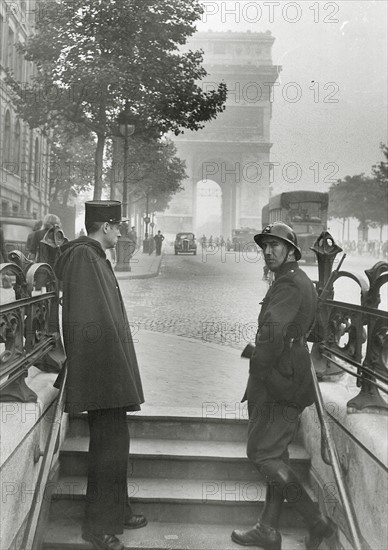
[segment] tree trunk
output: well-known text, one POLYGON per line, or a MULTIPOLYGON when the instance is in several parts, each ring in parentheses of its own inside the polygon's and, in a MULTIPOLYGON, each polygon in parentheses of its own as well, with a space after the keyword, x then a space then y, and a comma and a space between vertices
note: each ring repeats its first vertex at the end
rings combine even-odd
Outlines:
POLYGON ((58 202, 58 189, 56 186, 52 186, 50 189, 50 192, 49 197, 50 203, 54 202, 58 202))
POLYGON ((64 207, 67 207, 68 203, 68 201, 70 193, 70 187, 69 187, 64 191, 63 196, 62 203, 64 207))
POLYGON ((102 174, 103 168, 103 159, 105 143, 105 136, 103 133, 97 132, 97 143, 95 155, 95 179, 93 200, 99 200, 101 199, 103 184, 102 174))

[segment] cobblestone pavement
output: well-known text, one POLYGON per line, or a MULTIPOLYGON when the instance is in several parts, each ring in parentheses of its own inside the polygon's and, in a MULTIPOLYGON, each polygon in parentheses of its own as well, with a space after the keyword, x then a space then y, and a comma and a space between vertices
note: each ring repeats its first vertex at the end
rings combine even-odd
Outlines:
MULTIPOLYGON (((257 328, 257 318, 261 302, 267 290, 267 283, 262 280, 263 260, 253 254, 236 256, 233 252, 202 255, 199 250, 197 256, 187 255, 175 256, 171 248, 166 247, 159 276, 151 279, 141 280, 119 280, 121 288, 134 334, 144 329, 193 338, 203 341, 218 343, 241 350, 248 342, 253 341, 257 328)), ((338 281, 338 298, 359 303, 359 286, 348 279, 338 281)), ((341 268, 363 274, 364 269, 372 266, 377 261, 373 258, 348 257, 341 268)), ((305 266, 301 263, 302 267, 313 281, 318 278, 317 266, 305 266)))
POLYGON ((120 285, 134 333, 143 329, 174 334, 209 342, 219 343, 239 349, 243 348, 245 344, 253 340, 257 329, 257 318, 261 302, 267 290, 267 283, 262 280, 263 260, 253 255, 236 257, 234 253, 203 256, 199 251, 198 256, 184 255, 174 256, 168 249, 163 258, 159 277, 147 280, 120 281, 120 285))

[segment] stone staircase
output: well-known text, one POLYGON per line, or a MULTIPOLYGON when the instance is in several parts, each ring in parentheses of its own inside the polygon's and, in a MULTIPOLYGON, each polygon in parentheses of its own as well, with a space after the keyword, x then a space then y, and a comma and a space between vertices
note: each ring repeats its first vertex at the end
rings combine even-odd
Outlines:
MULTIPOLYGON (((245 455, 246 421, 196 417, 169 417, 136 415, 127 415, 131 439, 128 486, 134 513, 145 513, 149 523, 147 527, 136 530, 125 530, 120 538, 130 550, 235 550, 240 547, 231 541, 230 535, 233 528, 248 528, 254 524, 261 511, 265 496, 265 487, 245 455)), ((53 497, 42 549, 47 550, 61 549, 66 550, 87 549, 91 546, 81 538, 81 525, 86 487, 88 428, 86 416, 82 414, 71 419, 69 433, 61 449, 59 477, 53 497)), ((280 526, 283 537, 282 550, 302 550, 305 531, 302 521, 286 501, 280 526)), ((296 443, 290 447, 291 462, 308 487, 309 457, 302 446, 296 443)))

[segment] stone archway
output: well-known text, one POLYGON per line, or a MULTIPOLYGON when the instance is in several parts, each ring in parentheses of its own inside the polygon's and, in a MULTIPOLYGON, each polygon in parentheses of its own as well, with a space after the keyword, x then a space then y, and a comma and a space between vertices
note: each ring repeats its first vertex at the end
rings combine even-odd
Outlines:
POLYGON ((234 161, 235 155, 229 159, 225 156, 205 156, 203 152, 199 152, 194 156, 192 166, 193 171, 192 176, 192 224, 195 231, 198 226, 198 220, 200 216, 198 209, 198 189, 202 187, 206 187, 206 182, 211 181, 215 183, 220 190, 221 205, 220 234, 226 237, 231 236, 233 227, 234 228, 239 224, 238 215, 238 199, 241 187, 239 163, 234 161))
POLYGON ((213 180, 209 179, 207 180, 201 180, 196 183, 196 191, 195 195, 196 205, 196 217, 195 224, 193 221, 193 229, 198 238, 200 235, 213 236, 218 236, 222 235, 222 197, 223 195, 221 187, 213 180))
POLYGON ((228 90, 228 97, 225 110, 198 132, 188 132, 173 138, 179 157, 186 161, 187 178, 184 183, 184 191, 174 197, 168 210, 158 216, 165 232, 192 231, 197 227, 197 182, 209 178, 217 183, 222 191, 222 235, 230 236, 233 229, 244 227, 261 228, 261 209, 269 200, 270 151, 271 147, 269 130, 272 111, 272 90, 281 68, 272 64, 271 50, 274 39, 269 33, 221 33, 196 33, 187 46, 196 49, 202 48, 205 53, 204 64, 208 74, 207 82, 201 83, 208 89, 222 81, 226 83, 228 90))

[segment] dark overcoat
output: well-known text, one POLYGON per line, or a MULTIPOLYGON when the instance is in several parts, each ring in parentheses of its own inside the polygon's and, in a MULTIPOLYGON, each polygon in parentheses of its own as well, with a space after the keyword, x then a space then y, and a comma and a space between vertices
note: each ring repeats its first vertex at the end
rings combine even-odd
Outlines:
POLYGON ((317 295, 314 285, 308 277, 299 267, 297 262, 289 262, 284 264, 276 274, 275 280, 264 298, 258 320, 258 329, 256 337, 255 346, 250 362, 249 376, 247 389, 243 399, 260 406, 269 401, 296 405, 300 410, 314 402, 314 392, 309 351, 305 342, 305 338, 314 323, 317 303, 317 295))
POLYGON ((55 271, 59 279, 63 281, 63 338, 67 357, 68 373, 66 385, 66 401, 65 410, 72 413, 90 410, 113 408, 126 408, 130 410, 139 410, 144 400, 138 365, 128 320, 117 281, 111 266, 99 242, 85 235, 63 246, 61 255, 55 265, 55 271))

